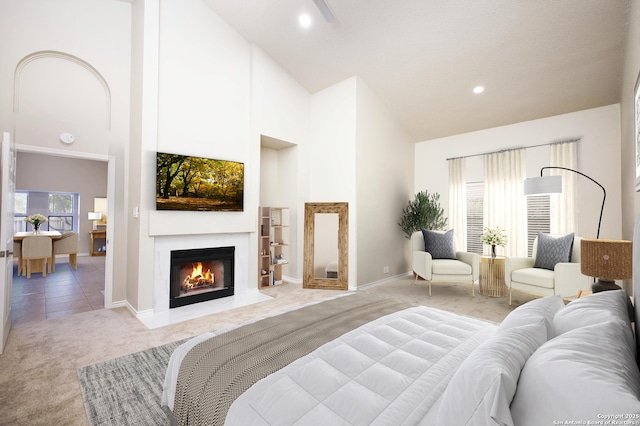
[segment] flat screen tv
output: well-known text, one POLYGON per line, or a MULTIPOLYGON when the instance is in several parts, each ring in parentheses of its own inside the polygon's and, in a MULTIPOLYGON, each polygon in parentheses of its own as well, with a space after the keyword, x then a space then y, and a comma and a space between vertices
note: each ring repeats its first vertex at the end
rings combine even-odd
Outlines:
POLYGON ((157 152, 156 159, 156 210, 205 211, 243 211, 244 164, 239 162, 168 153, 157 152))

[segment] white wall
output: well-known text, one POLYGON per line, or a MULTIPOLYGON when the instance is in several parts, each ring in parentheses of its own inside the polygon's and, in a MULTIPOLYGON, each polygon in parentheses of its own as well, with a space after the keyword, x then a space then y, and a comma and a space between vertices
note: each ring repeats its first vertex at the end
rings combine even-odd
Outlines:
POLYGON ((629 21, 621 95, 622 99, 621 103, 622 165, 621 169, 622 179, 623 238, 631 240, 633 236, 633 229, 636 217, 640 216, 640 192, 635 192, 636 172, 636 150, 634 132, 634 102, 633 97, 634 89, 640 75, 640 0, 632 0, 629 21))
MULTIPOLYGON (((603 216, 600 238, 621 238, 621 179, 618 170, 621 161, 620 146, 619 104, 609 106, 582 111, 475 132, 418 143, 415 147, 415 192, 426 190, 439 193, 441 204, 448 217, 448 169, 447 158, 473 155, 519 147, 527 147, 575 138, 581 139, 578 145, 578 169, 603 185, 607 192, 606 204, 603 216)), ((584 237, 595 238, 602 199, 602 191, 592 182, 587 179, 578 177, 578 219, 576 233, 584 237)), ((539 176, 539 168, 527 166, 528 177, 539 176)), ((527 157, 536 158, 540 161, 540 154, 537 150, 527 150, 527 157)))
MULTIPOLYGON (((13 133, 17 145, 32 148, 32 151, 77 157, 78 153, 93 158, 113 156, 120 174, 116 180, 114 203, 115 215, 109 219, 116 231, 110 247, 118 247, 113 253, 115 264, 126 264, 126 244, 127 226, 124 214, 126 189, 124 179, 125 149, 129 136, 129 111, 131 44, 131 3, 109 0, 61 0, 53 2, 40 0, 0 1, 0 94, 0 129, 13 133), (65 145, 58 139, 61 132, 71 132, 76 138, 72 145, 65 145)), ((113 301, 125 300, 126 280, 125 268, 116 268, 113 277, 113 301)))
POLYGON ((388 111, 375 95, 362 81, 358 79, 357 88, 357 147, 356 170, 357 198, 357 250, 358 286, 407 272, 411 266, 405 261, 410 245, 398 225, 401 211, 412 196, 413 182, 413 155, 414 145, 408 135, 396 119, 388 111), (389 272, 385 274, 383 267, 389 267, 389 272))
MULTIPOLYGON (((260 206, 289 207, 289 246, 286 251, 290 262, 283 270, 287 278, 298 280, 302 278, 303 256, 303 219, 304 203, 308 198, 308 176, 304 165, 308 160, 310 105, 311 96, 305 89, 257 46, 252 44, 252 82, 251 86, 252 106, 252 128, 251 143, 259 145, 262 134, 288 143, 290 147, 276 151, 272 150, 263 150, 264 158, 260 158, 261 170, 260 181, 251 182, 260 190, 260 206)), ((257 236, 252 236, 252 244, 258 252, 257 236)), ((259 147, 256 152, 260 153, 259 147)), ((258 266, 256 261, 255 270, 258 266)))
POLYGON ((351 78, 311 95, 311 113, 309 159, 309 202, 349 202, 349 235, 348 284, 350 289, 357 289, 357 252, 356 231, 357 227, 356 170, 356 136, 357 78, 351 78))
MULTIPOLYGON (((250 116, 250 45, 199 0, 145 0, 141 20, 136 22, 142 34, 143 56, 149 54, 138 70, 143 76, 139 82, 145 87, 147 79, 158 80, 157 93, 151 97, 144 97, 153 87, 141 90, 140 119, 150 125, 142 125, 138 136, 133 138, 130 158, 132 170, 139 170, 139 199, 130 198, 130 206, 139 206, 140 212, 138 235, 132 235, 129 247, 133 249, 129 286, 137 289, 128 293, 129 304, 138 312, 161 307, 154 293, 158 283, 163 280, 155 266, 160 252, 158 245, 173 240, 162 238, 168 236, 179 236, 184 245, 193 240, 201 241, 204 234, 231 234, 241 249, 236 251, 236 261, 245 271, 236 275, 237 288, 248 288, 250 255, 254 257, 257 250, 252 252, 247 247, 245 234, 254 231, 257 212, 257 189, 245 184, 244 212, 189 212, 155 211, 155 152, 160 151, 245 162, 245 173, 257 173, 258 163, 251 163, 249 138, 250 116), (153 45, 146 44, 155 38, 158 47, 157 64, 154 64, 153 45), (157 135, 153 129, 154 114, 157 110, 157 135)), ((136 175, 133 171, 132 182, 136 175)))

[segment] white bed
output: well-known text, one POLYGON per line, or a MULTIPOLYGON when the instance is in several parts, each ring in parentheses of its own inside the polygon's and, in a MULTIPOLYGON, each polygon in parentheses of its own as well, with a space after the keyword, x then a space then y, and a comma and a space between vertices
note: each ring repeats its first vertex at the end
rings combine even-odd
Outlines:
MULTIPOLYGON (((344 334, 257 381, 235 399, 226 413, 225 425, 243 425, 379 424, 408 425, 503 425, 604 424, 608 421, 628 422, 608 424, 640 424, 640 374, 636 360, 637 350, 628 309, 628 295, 622 290, 599 293, 575 300, 566 306, 559 296, 538 299, 517 308, 499 325, 421 306, 404 309, 381 317, 344 334)), ((168 370, 163 403, 171 408, 175 371, 180 368, 181 356, 192 342, 177 350, 168 370)), ((180 424, 199 424, 199 415, 193 414, 175 420, 180 424)), ((636 243, 633 259, 640 259, 640 251, 636 243)), ((640 281, 636 276, 633 287, 640 288, 640 281)), ((636 241, 640 241, 639 228, 636 224, 636 241)))

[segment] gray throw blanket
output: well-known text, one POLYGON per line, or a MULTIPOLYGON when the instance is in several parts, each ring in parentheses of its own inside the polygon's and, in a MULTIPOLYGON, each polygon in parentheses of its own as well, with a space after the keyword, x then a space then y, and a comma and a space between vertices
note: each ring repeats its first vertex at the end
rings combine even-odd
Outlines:
POLYGON ((229 408, 235 399, 256 382, 345 333, 382 316, 411 307, 411 304, 391 299, 385 299, 364 293, 356 293, 284 313, 249 324, 211 338, 193 347, 182 361, 178 375, 173 413, 175 421, 181 425, 223 425, 229 408))

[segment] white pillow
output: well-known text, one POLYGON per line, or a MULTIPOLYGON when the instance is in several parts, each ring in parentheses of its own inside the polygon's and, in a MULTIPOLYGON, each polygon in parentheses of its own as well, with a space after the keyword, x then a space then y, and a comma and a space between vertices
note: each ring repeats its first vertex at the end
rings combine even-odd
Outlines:
POLYGON ((521 374, 511 408, 514 423, 520 426, 535 426, 557 424, 553 422, 577 421, 584 422, 570 424, 585 424, 589 421, 606 421, 600 416, 613 414, 633 416, 616 419, 638 421, 640 412, 640 373, 635 359, 632 330, 623 323, 617 320, 575 329, 567 332, 545 343, 527 361, 521 374))
POLYGON ((551 338, 555 336, 553 328, 553 319, 557 312, 566 307, 560 295, 545 297, 533 300, 518 307, 508 315, 499 326, 498 332, 511 328, 543 321, 547 331, 547 338, 551 338))
POLYGON ((571 330, 589 325, 598 324, 608 321, 618 320, 630 326, 629 311, 629 298, 625 290, 611 290, 595 293, 586 297, 577 299, 573 301, 555 315, 553 322, 556 336, 571 330))
POLYGON ((472 352, 455 373, 442 396, 436 424, 449 425, 488 425, 490 418, 500 425, 513 425, 509 407, 516 389, 518 378, 525 362, 538 347, 546 341, 546 328, 541 320, 539 323, 510 328, 496 334, 472 352))

